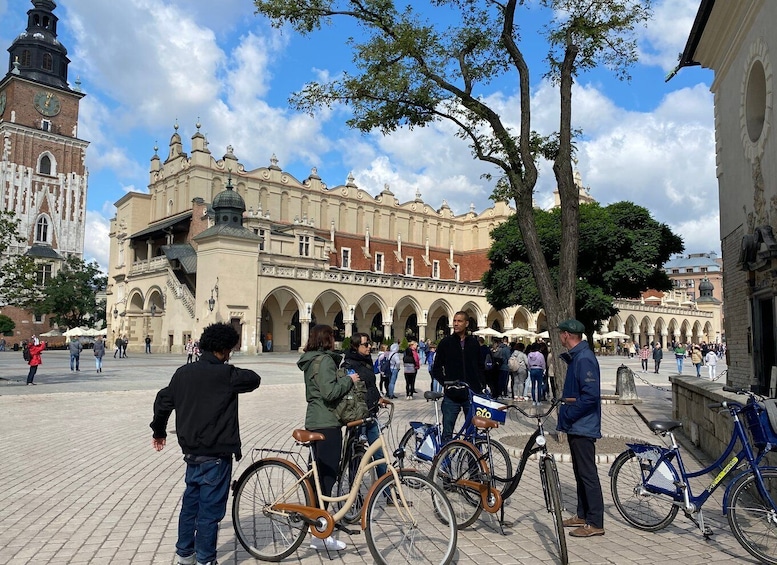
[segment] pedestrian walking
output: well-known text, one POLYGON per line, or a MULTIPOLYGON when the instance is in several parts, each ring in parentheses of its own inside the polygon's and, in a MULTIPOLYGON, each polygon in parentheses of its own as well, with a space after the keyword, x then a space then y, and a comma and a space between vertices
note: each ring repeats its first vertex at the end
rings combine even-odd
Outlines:
POLYGON ((601 412, 600 369, 597 359, 587 342, 581 339, 586 327, 578 320, 570 319, 558 324, 562 346, 568 350, 560 356, 567 364, 567 370, 562 397, 564 401, 559 410, 557 429, 567 434, 577 490, 577 511, 575 517, 564 520, 564 526, 574 528, 569 535, 573 537, 588 537, 604 535, 604 501, 596 464, 595 445, 597 439, 601 437, 601 412))
POLYGON ((717 355, 713 349, 710 349, 705 357, 705 362, 707 366, 708 370, 708 375, 710 381, 715 380, 716 376, 716 367, 718 359, 717 355))
POLYGON ((45 343, 40 341, 34 334, 32 337, 32 342, 23 342, 22 347, 27 349, 29 359, 28 361, 29 369, 26 382, 27 386, 35 385, 34 380, 36 374, 39 366, 42 364, 42 352, 46 347, 45 343))
POLYGON ((677 370, 678 374, 682 374, 684 360, 686 356, 686 347, 683 343, 678 343, 674 349, 674 352, 677 366, 677 370))
POLYGON ((399 343, 393 343, 390 347, 388 355, 390 366, 390 376, 388 384, 388 399, 396 399, 395 391, 395 387, 399 372, 403 366, 402 357, 399 353, 399 343))
POLYGON ((80 356, 83 346, 77 336, 72 336, 68 345, 70 356, 70 371, 80 371, 80 356))
POLYGON ((113 357, 116 358, 118 353, 119 358, 123 357, 122 356, 122 349, 123 341, 121 337, 120 336, 115 339, 115 340, 114 344, 116 349, 115 349, 113 357))
POLYGON ((146 335, 145 340, 145 354, 150 354, 151 352, 151 347, 152 339, 151 341, 150 335, 146 335))
POLYGON ((695 344, 691 351, 691 360, 696 370, 696 377, 701 379, 701 368, 703 361, 703 356, 701 350, 699 346, 695 344))
POLYGON ((662 357, 663 359, 663 352, 660 343, 656 342, 653 349, 652 353, 652 357, 654 361, 654 372, 658 375, 662 357))
POLYGON ((444 396, 441 407, 443 418, 443 441, 448 441, 452 438, 454 427, 460 411, 468 418, 471 405, 469 394, 470 390, 478 394, 482 394, 484 383, 484 371, 480 356, 480 345, 475 337, 467 334, 469 319, 467 312, 459 311, 453 316, 453 333, 443 338, 437 346, 432 372, 433 378, 444 387, 444 396))
POLYGON ((186 364, 191 363, 193 362, 194 350, 195 348, 193 340, 190 337, 186 343, 185 350, 187 354, 187 359, 186 364))
POLYGON ((642 370, 643 374, 648 372, 648 361, 651 352, 648 344, 645 344, 639 352, 639 356, 641 361, 642 370))
POLYGON ((129 341, 127 335, 124 335, 122 339, 122 357, 127 358, 127 354, 126 352, 129 341))
POLYGON ((95 358, 96 370, 97 374, 102 372, 102 360, 105 353, 105 343, 103 340, 102 336, 98 336, 93 346, 93 353, 95 358))
POLYGON ((411 341, 408 346, 403 355, 403 369, 406 387, 406 400, 412 400, 415 389, 415 383, 417 372, 420 367, 420 360, 416 349, 417 347, 417 342, 411 341))
POLYGON ((239 341, 239 334, 228 324, 218 323, 205 327, 200 342, 204 352, 201 362, 183 365, 175 372, 168 386, 159 391, 154 402, 154 416, 150 426, 153 432, 152 447, 160 452, 166 445, 166 427, 172 411, 176 412, 176 435, 186 463, 185 480, 186 484, 179 519, 176 549, 178 563, 182 565, 215 564, 217 556, 217 539, 219 523, 225 516, 232 470, 232 457, 239 461, 242 456, 238 420, 238 394, 255 390, 260 385, 260 376, 253 371, 227 364, 232 350, 239 341))

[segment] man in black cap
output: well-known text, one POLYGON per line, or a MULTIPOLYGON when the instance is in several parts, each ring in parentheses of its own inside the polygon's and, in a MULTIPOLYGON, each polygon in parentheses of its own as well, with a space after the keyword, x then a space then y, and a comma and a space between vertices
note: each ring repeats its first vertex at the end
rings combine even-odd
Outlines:
POLYGON ((599 364, 592 350, 581 338, 586 328, 577 320, 569 318, 558 325, 562 345, 569 351, 560 356, 568 365, 562 398, 565 403, 560 407, 557 430, 567 433, 577 488, 577 515, 564 521, 564 526, 574 528, 569 535, 575 537, 587 537, 604 535, 603 521, 604 509, 603 497, 595 457, 595 442, 601 435, 601 401, 599 364))

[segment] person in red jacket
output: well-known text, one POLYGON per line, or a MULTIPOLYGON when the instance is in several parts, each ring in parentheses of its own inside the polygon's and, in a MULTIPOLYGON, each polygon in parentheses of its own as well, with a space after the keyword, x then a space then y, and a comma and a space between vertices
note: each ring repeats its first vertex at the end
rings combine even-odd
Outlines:
POLYGON ((26 382, 27 386, 36 385, 33 381, 37 372, 38 366, 42 364, 41 352, 45 349, 45 343, 39 341, 37 337, 33 336, 33 340, 31 344, 23 343, 23 347, 28 349, 30 356, 28 363, 30 367, 26 382))

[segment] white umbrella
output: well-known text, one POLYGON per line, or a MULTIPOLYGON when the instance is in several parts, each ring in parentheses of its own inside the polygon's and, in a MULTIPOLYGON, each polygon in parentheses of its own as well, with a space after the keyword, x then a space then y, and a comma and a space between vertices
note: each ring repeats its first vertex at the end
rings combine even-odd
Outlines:
POLYGON ((544 339, 548 339, 549 337, 549 333, 547 330, 536 334, 538 338, 539 337, 544 339))
POLYGON ((41 338, 42 337, 58 337, 63 335, 61 331, 57 328, 55 328, 47 332, 39 334, 41 338))
POLYGON ((504 336, 511 337, 522 338, 526 337, 527 338, 531 338, 535 336, 534 332, 529 331, 519 327, 517 327, 504 332, 504 336))
POLYGON ((494 328, 486 327, 487 328, 480 329, 472 333, 475 335, 485 337, 504 337, 504 334, 493 329, 494 328))
POLYGON ((626 339, 630 337, 629 335, 618 331, 610 331, 603 334, 602 334, 601 338, 608 339, 626 339))
POLYGON ((63 335, 66 337, 77 337, 90 335, 86 332, 90 331, 88 329, 79 327, 68 329, 63 335))

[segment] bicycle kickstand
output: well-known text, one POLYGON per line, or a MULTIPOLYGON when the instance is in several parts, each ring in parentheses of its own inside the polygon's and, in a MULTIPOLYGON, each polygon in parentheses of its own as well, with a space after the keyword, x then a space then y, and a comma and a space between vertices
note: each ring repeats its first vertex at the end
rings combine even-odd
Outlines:
POLYGON ((713 530, 709 526, 704 523, 703 513, 701 509, 699 509, 695 512, 690 512, 686 510, 684 511, 686 515, 699 529, 705 539, 705 540, 709 540, 714 534, 713 530))

